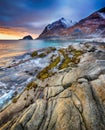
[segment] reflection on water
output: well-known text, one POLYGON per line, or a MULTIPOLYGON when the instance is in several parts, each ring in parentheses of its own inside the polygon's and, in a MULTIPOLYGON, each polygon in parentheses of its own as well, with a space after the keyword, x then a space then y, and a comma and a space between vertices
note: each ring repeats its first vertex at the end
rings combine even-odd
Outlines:
POLYGON ((60 47, 64 46, 69 43, 70 45, 70 43, 74 43, 74 40, 73 42, 67 41, 68 42, 53 41, 37 40, 0 40, 0 64, 4 64, 6 60, 9 60, 9 57, 16 56, 24 53, 33 51, 34 50, 48 47, 52 46, 53 47, 60 47))
MULTIPOLYGON (((21 54, 25 52, 29 52, 36 49, 45 48, 51 46, 63 46, 64 42, 52 41, 36 40, 1 40, 0 43, 0 58, 4 57, 8 57, 17 55, 21 54)), ((66 43, 68 43, 67 41, 66 43)))
POLYGON ((21 47, 18 43, 20 42, 18 41, 0 41, 0 58, 14 56, 22 53, 22 48, 23 48, 21 44, 21 47))

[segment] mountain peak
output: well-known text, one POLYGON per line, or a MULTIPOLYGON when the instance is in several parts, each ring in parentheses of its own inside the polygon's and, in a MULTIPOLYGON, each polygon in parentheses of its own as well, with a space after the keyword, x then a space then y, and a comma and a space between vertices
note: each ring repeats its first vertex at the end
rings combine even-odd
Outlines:
POLYGON ((74 24, 71 19, 70 21, 62 17, 62 18, 58 20, 66 27, 64 28, 67 28, 73 25, 74 24))
POLYGON ((72 19, 71 21, 67 20, 63 17, 58 20, 54 22, 52 22, 52 23, 47 25, 44 30, 40 35, 39 37, 43 37, 45 35, 50 33, 51 32, 55 33, 61 31, 61 30, 69 28, 70 26, 74 26, 73 25, 72 19))
POLYGON ((77 23, 73 24, 73 22, 71 21, 69 21, 62 17, 62 18, 55 22, 52 22, 54 23, 48 25, 43 32, 43 33, 40 34, 38 38, 41 39, 46 39, 67 38, 69 39, 80 38, 78 39, 83 38, 100 37, 105 37, 105 7, 93 13, 87 17, 81 20, 77 23))
POLYGON ((100 18, 105 19, 105 8, 103 8, 98 11, 97 12, 100 17, 100 18))
POLYGON ((69 27, 71 23, 69 21, 62 17, 63 18, 61 18, 58 20, 54 22, 53 22, 47 26, 48 31, 49 30, 63 28, 68 28, 69 27))
POLYGON ((101 12, 105 13, 105 7, 101 9, 97 12, 101 12))

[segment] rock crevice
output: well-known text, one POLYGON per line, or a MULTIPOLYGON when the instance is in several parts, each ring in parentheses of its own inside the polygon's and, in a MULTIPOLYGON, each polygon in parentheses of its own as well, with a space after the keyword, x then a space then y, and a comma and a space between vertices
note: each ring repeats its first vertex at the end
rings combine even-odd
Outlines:
MULTIPOLYGON (((12 103, 6 108, 2 111, 0 113, 0 130, 105 130, 105 59, 101 61, 101 56, 97 63, 96 61, 97 57, 95 56, 98 51, 94 53, 93 51, 90 58, 89 56, 87 61, 83 61, 84 57, 82 57, 80 62, 77 67, 73 67, 72 70, 68 68, 67 67, 67 71, 63 70, 62 69, 62 74, 60 71, 51 77, 47 78, 48 79, 40 80, 36 79, 37 87, 35 88, 25 89, 23 93, 19 96, 17 102, 13 103, 12 103), (95 60, 90 60, 93 59, 95 60), (27 106, 26 104, 27 101, 27 106)), ((103 50, 103 56, 105 52, 103 50)))

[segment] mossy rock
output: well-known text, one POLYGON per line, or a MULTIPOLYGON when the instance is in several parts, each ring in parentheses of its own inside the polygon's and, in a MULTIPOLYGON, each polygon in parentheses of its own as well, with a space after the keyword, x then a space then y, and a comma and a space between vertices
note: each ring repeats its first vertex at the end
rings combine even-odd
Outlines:
POLYGON ((47 67, 51 69, 57 66, 58 64, 59 62, 60 64, 60 56, 58 56, 58 57, 53 60, 55 61, 52 61, 50 65, 47 67))
POLYGON ((60 50, 60 53, 61 51, 64 57, 64 60, 63 61, 59 67, 59 70, 67 68, 71 66, 71 65, 75 65, 79 63, 80 61, 79 55, 80 57, 84 52, 80 50, 77 50, 73 48, 71 48, 71 53, 73 56, 71 59, 68 55, 68 54, 65 53, 64 50, 60 50))
POLYGON ((34 57, 38 55, 38 53, 39 52, 35 51, 31 53, 31 56, 34 57))
POLYGON ((38 73, 37 78, 43 80, 55 74, 52 72, 51 73, 51 69, 57 66, 60 61, 60 56, 56 58, 50 63, 50 64, 38 73))
POLYGON ((76 50, 74 53, 74 55, 78 57, 79 56, 81 56, 84 52, 80 50, 76 50))
POLYGON ((46 53, 42 53, 38 55, 39 58, 43 58, 47 56, 47 54, 46 53))
POLYGON ((54 47, 50 47, 51 50, 54 51, 57 49, 54 47))
POLYGON ((29 89, 35 88, 36 89, 38 85, 33 81, 29 83, 28 83, 26 87, 26 90, 31 90, 29 89))
POLYGON ((12 103, 16 103, 17 102, 17 98, 13 98, 12 101, 12 103))
POLYGON ((67 56, 65 56, 65 58, 59 67, 59 70, 66 68, 68 68, 70 63, 71 63, 71 58, 70 58, 67 56))
POLYGON ((71 61, 75 64, 78 64, 80 62, 80 58, 79 58, 75 56, 74 56, 71 61))
POLYGON ((62 49, 57 50, 65 57, 66 55, 67 57, 66 50, 62 48, 62 49))
POLYGON ((37 79, 38 78, 42 80, 48 78, 49 76, 48 72, 45 73, 41 72, 37 75, 37 79))
POLYGON ((15 96, 12 100, 12 103, 16 103, 18 100, 20 96, 20 95, 16 97, 15 96))
POLYGON ((76 51, 76 49, 71 45, 69 46, 67 47, 69 48, 67 48, 69 52, 76 51))
POLYGON ((51 62, 53 62, 54 57, 58 56, 56 54, 52 54, 51 58, 50 56, 51 62))
POLYGON ((53 73, 48 71, 47 70, 44 74, 43 71, 39 72, 39 74, 37 76, 38 79, 43 80, 47 78, 52 76, 53 75, 55 74, 53 73))
POLYGON ((56 50, 56 48, 54 47, 49 47, 46 51, 47 55, 48 54, 56 50))

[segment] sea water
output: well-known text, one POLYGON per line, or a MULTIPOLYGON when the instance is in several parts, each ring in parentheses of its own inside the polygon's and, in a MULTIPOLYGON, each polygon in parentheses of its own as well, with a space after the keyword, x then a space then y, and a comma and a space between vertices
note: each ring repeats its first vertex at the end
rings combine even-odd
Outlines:
MULTIPOLYGON (((21 68, 20 70, 14 67, 15 68, 11 68, 3 69, 2 71, 2 67, 9 62, 11 62, 14 56, 24 55, 22 54, 26 53, 31 52, 34 50, 36 50, 49 47, 65 47, 69 45, 79 43, 79 41, 54 41, 36 40, 5 40, 1 40, 0 43, 0 68, 1 66, 0 73, 0 109, 4 107, 2 106, 7 103, 13 96, 15 91, 19 89, 24 89, 21 87, 18 88, 18 86, 21 86, 20 81, 22 80, 24 83, 24 76, 26 75, 23 75, 24 73, 19 72, 22 68, 22 66, 20 66, 21 68), (21 77, 21 74, 23 76, 23 80, 21 77)), ((34 61, 34 66, 35 65, 39 67, 41 67, 38 60, 40 59, 38 59, 34 61)), ((43 61, 44 59, 42 60, 44 63, 47 63, 47 61, 43 61)), ((26 79, 28 80, 31 78, 26 79)), ((22 57, 24 56, 19 56, 22 57)), ((31 63, 32 64, 33 66, 33 63, 31 63)), ((42 63, 41 65, 43 65, 42 63)), ((47 64, 43 64, 45 65, 47 64)), ((27 82, 26 80, 25 82, 27 82)))
POLYGON ((57 41, 41 40, 0 40, 0 66, 2 66, 6 64, 6 63, 10 61, 11 57, 21 55, 28 52, 33 52, 31 51, 36 50, 49 47, 63 47, 69 44, 76 43, 79 41, 57 41))

